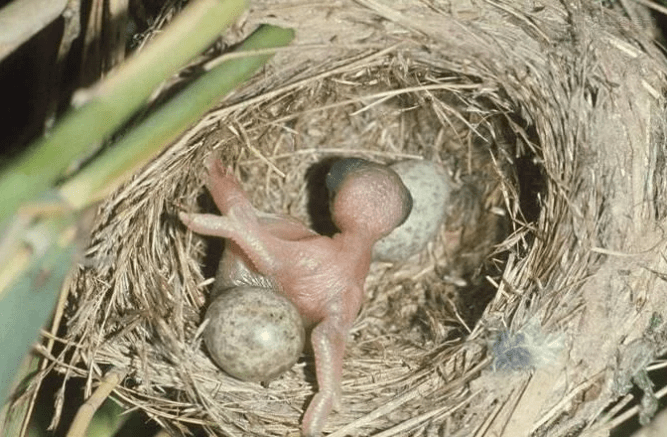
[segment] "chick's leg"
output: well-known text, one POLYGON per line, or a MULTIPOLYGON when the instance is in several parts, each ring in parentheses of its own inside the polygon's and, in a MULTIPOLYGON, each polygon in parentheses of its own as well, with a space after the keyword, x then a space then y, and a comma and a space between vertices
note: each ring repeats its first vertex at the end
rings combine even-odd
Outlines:
POLYGON ((315 360, 318 385, 318 391, 308 407, 303 420, 302 430, 304 437, 315 437, 320 435, 325 424, 328 416, 334 406, 338 407, 340 396, 340 389, 342 374, 342 367, 347 331, 342 324, 330 319, 326 319, 313 329, 311 336, 315 360))
POLYGON ((271 244, 266 244, 267 240, 271 241, 276 239, 262 230, 260 226, 256 223, 240 221, 235 215, 223 216, 208 214, 191 214, 180 212, 179 217, 186 226, 193 231, 203 235, 232 239, 248 257, 259 273, 266 274, 274 274, 278 262, 271 244))
POLYGON ((180 220, 192 230, 200 234, 231 239, 240 247, 260 273, 269 274, 274 272, 276 260, 275 250, 269 250, 268 242, 275 239, 262 229, 257 217, 257 212, 234 176, 231 168, 225 168, 218 159, 209 158, 206 163, 209 174, 207 186, 223 217, 209 214, 193 214, 179 213, 180 220))

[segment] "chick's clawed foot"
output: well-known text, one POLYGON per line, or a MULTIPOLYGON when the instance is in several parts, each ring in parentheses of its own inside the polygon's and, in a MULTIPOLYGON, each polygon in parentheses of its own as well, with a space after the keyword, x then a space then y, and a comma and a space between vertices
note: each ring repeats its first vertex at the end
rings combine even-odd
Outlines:
POLYGON ((211 195, 221 214, 226 215, 232 207, 239 205, 254 210, 252 207, 248 198, 234 174, 232 167, 225 167, 220 160, 216 160, 207 163, 208 175, 208 181, 206 185, 211 195))

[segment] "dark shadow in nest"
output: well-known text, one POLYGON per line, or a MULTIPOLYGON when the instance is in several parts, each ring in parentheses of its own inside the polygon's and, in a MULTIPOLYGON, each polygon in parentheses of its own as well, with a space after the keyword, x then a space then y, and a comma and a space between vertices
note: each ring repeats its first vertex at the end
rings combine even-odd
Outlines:
POLYGON ((521 211, 526 222, 531 223, 535 222, 538 218, 542 208, 540 204, 540 198, 544 199, 546 192, 546 182, 541 165, 537 164, 534 156, 524 156, 517 159, 515 166, 519 189, 519 200, 521 211))
MULTIPOLYGON (((489 175, 482 173, 464 177, 462 187, 453 194, 454 201, 459 203, 458 207, 464 210, 463 216, 458 219, 462 224, 472 223, 471 229, 463 231, 471 234, 469 239, 463 237, 462 246, 453 262, 459 274, 465 281, 466 285, 458 289, 461 315, 468 326, 472 327, 481 317, 487 306, 495 296, 497 289, 485 278, 490 277, 499 283, 509 254, 506 250, 499 249, 499 245, 512 233, 511 219, 508 212, 503 208, 504 214, 498 214, 487 210, 484 205, 469 199, 484 199, 486 195, 485 181, 479 180, 489 175), (483 239, 474 235, 478 233, 484 234, 483 239), (487 253, 481 259, 479 254, 487 253), (481 246, 486 246, 486 249, 479 250, 481 246)), ((535 223, 539 217, 546 194, 546 181, 543 169, 535 155, 529 150, 517 151, 515 134, 502 126, 499 132, 495 132, 501 137, 491 149, 491 153, 497 156, 505 155, 512 164, 502 169, 508 179, 513 181, 518 194, 519 212, 517 219, 527 224, 535 223)), ((533 145, 538 143, 537 135, 534 129, 523 127, 533 145)), ((527 244, 531 244, 534 238, 533 234, 527 234, 527 244)), ((519 120, 513 120, 519 125, 524 124, 519 120)))
POLYGON ((308 195, 307 210, 311 220, 313 230, 322 235, 331 237, 339 231, 332 221, 329 206, 329 193, 326 186, 326 176, 333 164, 343 158, 338 156, 333 156, 322 159, 308 168, 305 177, 306 186, 308 195))
MULTIPOLYGON (((497 290, 486 278, 488 276, 496 279, 501 276, 508 256, 504 251, 495 256, 490 255, 493 250, 493 245, 501 243, 509 233, 509 216, 498 216, 482 209, 482 204, 472 205, 464 214, 465 221, 473 226, 464 226, 461 237, 461 246, 451 263, 457 274, 451 276, 459 277, 464 280, 465 285, 457 288, 459 303, 458 308, 464 321, 468 327, 472 328, 481 317, 486 307, 496 294, 497 290), (479 233, 483 234, 483 238, 476 237, 479 233)), ((465 179, 462 187, 452 196, 461 199, 481 199, 484 194, 483 189, 478 183, 476 176, 465 179)), ((465 335, 462 331, 459 335, 465 335)))

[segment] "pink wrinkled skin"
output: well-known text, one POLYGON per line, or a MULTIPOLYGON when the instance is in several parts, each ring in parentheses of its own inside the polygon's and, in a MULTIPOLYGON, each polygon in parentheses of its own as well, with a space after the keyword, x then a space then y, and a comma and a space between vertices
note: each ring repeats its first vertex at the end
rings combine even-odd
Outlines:
MULTIPOLYGON (((241 248, 233 240, 226 240, 224 251, 219 264, 213 290, 214 295, 230 288, 240 286, 251 286, 281 290, 272 278, 261 274, 247 267, 252 264, 241 248)), ((255 210, 260 225, 268 232, 281 239, 293 241, 319 234, 307 227, 300 221, 292 217, 282 214, 270 214, 255 210)))
POLYGON ((347 335, 360 309, 364 295, 363 288, 370 264, 372 245, 405 220, 411 207, 410 194, 397 175, 387 167, 361 160, 350 159, 351 165, 340 165, 334 175, 334 196, 331 203, 332 220, 341 232, 332 237, 320 236, 293 218, 263 214, 255 209, 229 169, 224 168, 220 161, 208 161, 209 180, 207 186, 222 215, 180 213, 179 217, 188 228, 197 233, 230 239, 227 249, 234 254, 221 262, 220 271, 226 271, 233 276, 228 284, 232 287, 239 278, 243 282, 256 280, 253 274, 247 274, 249 269, 267 278, 260 279, 276 289, 292 301, 302 315, 306 329, 312 328, 311 340, 314 353, 318 390, 308 407, 303 420, 302 431, 304 436, 311 437, 320 435, 330 411, 340 405, 340 389, 343 359, 347 335))

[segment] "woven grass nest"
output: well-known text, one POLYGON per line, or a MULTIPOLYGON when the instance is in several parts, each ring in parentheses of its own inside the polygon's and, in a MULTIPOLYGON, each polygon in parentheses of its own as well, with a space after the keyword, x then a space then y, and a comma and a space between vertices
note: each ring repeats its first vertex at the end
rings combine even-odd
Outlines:
MULTIPOLYGON (((665 231, 667 183, 663 58, 644 34, 618 10, 604 8, 597 2, 434 1, 344 0, 328 3, 255 1, 250 11, 224 38, 230 44, 240 40, 262 22, 292 27, 298 32, 294 46, 278 53, 266 69, 205 117, 101 206, 87 257, 74 278, 64 341, 68 345, 56 361, 56 369, 70 377, 86 377, 90 388, 114 368, 127 374, 112 396, 126 406, 139 408, 174 434, 198 424, 213 435, 298 435, 301 416, 316 389, 312 357, 305 355, 294 368, 265 387, 228 378, 209 359, 199 332, 222 243, 191 233, 177 219, 178 210, 215 212, 204 186, 204 161, 211 153, 233 166, 254 205, 267 212, 285 212, 317 225, 308 205, 315 193, 308 181, 332 156, 356 156, 386 163, 407 159, 426 159, 443 163, 456 183, 444 228, 426 251, 401 265, 374 263, 366 283, 367 300, 348 341, 343 376, 343 409, 330 415, 325 431, 333 436, 359 435, 536 436, 609 435, 616 401, 627 393, 633 379, 667 346, 667 267, 665 231)), ((641 414, 651 415, 648 400, 641 414)))

